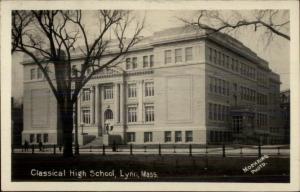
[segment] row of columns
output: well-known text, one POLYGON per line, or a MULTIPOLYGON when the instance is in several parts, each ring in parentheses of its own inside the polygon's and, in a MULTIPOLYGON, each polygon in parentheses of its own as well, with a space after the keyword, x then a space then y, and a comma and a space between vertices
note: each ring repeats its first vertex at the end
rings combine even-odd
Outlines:
MULTIPOLYGON (((102 128, 104 119, 103 112, 102 110, 104 93, 103 84, 98 84, 96 85, 92 85, 90 88, 91 92, 90 97, 90 104, 89 102, 90 110, 90 120, 91 124, 102 128)), ((124 106, 125 101, 126 93, 123 82, 118 82, 113 84, 113 93, 114 107, 113 111, 114 121, 117 124, 124 124, 125 117, 125 104, 124 106)), ((137 94, 138 98, 137 99, 138 103, 137 112, 137 121, 142 123, 144 114, 143 111, 143 96, 144 92, 143 85, 143 80, 141 80, 137 82, 137 94)), ((81 96, 79 100, 78 98, 78 124, 80 125, 82 122, 82 115, 81 111, 83 104, 82 106, 81 96)))

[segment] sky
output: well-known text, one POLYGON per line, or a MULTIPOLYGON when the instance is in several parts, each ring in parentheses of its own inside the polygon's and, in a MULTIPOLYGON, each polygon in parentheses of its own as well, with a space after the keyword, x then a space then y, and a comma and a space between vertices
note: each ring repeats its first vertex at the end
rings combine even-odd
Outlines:
MULTIPOLYGON (((246 29, 241 31, 238 33, 232 35, 253 51, 260 57, 269 62, 269 66, 274 72, 279 74, 282 83, 281 86, 281 90, 289 89, 290 85, 290 74, 289 76, 290 68, 290 47, 290 42, 282 37, 276 36, 267 47, 261 38, 263 34, 259 32, 255 32, 252 30, 246 29)), ((153 10, 148 10, 146 11, 135 11, 134 13, 137 19, 145 18, 145 27, 142 33, 143 36, 151 36, 154 32, 169 28, 185 25, 182 21, 177 17, 191 19, 195 18, 196 12, 192 11, 183 11, 153 10)), ((13 64, 12 67, 12 96, 16 98, 17 101, 21 101, 23 93, 23 68, 20 64, 24 58, 21 54, 13 54, 12 59, 13 64)), ((85 25, 92 28, 96 25, 93 20, 89 18, 85 20, 85 25)))

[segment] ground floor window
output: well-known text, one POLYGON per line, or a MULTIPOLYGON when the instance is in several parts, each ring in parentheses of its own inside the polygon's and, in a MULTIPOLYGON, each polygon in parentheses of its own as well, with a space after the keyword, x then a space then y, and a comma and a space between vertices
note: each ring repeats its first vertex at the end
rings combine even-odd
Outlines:
POLYGON ((166 131, 164 132, 165 136, 164 134, 165 142, 171 142, 171 131, 166 131))
POLYGON ((180 131, 175 131, 175 142, 181 142, 182 140, 182 132, 180 131))
POLYGON ((233 116, 232 119, 232 124, 234 133, 240 133, 242 132, 243 124, 243 120, 242 116, 233 116))
POLYGON ((144 142, 152 142, 153 137, 152 136, 152 132, 144 132, 144 142))
POLYGON ((37 141, 38 143, 43 141, 41 139, 41 134, 37 134, 37 141))
POLYGON ((135 132, 128 132, 127 135, 127 142, 135 142, 135 132))
POLYGON ((34 134, 30 134, 30 143, 33 143, 34 141, 35 134, 34 136, 34 134))
POLYGON ((210 131, 210 142, 217 142, 215 143, 224 142, 228 142, 232 140, 232 136, 231 132, 214 131, 210 131))
POLYGON ((43 139, 44 143, 47 143, 48 141, 48 134, 43 134, 43 139))
POLYGON ((188 142, 192 142, 193 140, 193 132, 191 131, 186 131, 185 134, 185 141, 188 142))

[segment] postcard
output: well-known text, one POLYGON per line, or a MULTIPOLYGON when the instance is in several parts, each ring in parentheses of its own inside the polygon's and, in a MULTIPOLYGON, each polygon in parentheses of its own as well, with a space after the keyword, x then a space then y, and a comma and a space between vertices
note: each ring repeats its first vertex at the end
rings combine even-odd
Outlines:
POLYGON ((121 1, 96 1, 1 1, 2 16, 1 21, 1 186, 3 191, 196 191, 292 191, 299 190, 299 119, 299 18, 298 1, 121 1))

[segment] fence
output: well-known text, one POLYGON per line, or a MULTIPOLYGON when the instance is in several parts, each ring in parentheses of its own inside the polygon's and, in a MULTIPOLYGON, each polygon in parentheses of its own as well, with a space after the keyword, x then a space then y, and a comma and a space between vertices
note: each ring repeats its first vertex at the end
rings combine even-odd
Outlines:
MULTIPOLYGON (((266 145, 262 146, 248 145, 211 145, 189 144, 181 144, 174 145, 168 144, 161 145, 163 144, 136 145, 131 144, 129 145, 113 145, 107 146, 107 145, 83 147, 79 147, 80 154, 87 154, 91 153, 95 154, 108 155, 116 154, 125 155, 160 155, 158 156, 167 155, 187 155, 192 156, 207 155, 211 155, 224 157, 229 156, 257 156, 259 157, 263 155, 278 156, 288 156, 290 153, 289 149, 289 145, 266 145)), ((24 146, 20 147, 12 146, 12 153, 43 153, 58 154, 63 152, 63 148, 61 146, 53 145, 46 145, 42 147, 35 145, 31 145, 25 148, 24 146)), ((72 148, 75 150, 75 147, 72 148)))

